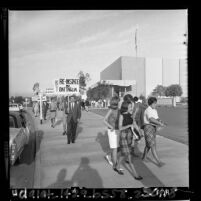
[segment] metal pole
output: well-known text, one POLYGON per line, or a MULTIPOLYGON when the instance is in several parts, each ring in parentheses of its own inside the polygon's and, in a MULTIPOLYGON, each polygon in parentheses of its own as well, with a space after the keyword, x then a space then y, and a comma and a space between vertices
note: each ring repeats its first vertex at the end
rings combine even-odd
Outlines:
POLYGON ((69 95, 67 96, 68 98, 68 110, 67 110, 69 114, 69 95))
POLYGON ((40 100, 40 124, 42 124, 42 118, 43 120, 42 113, 42 94, 41 93, 39 94, 40 100))
POLYGON ((27 109, 27 98, 25 99, 26 103, 26 111, 27 109))

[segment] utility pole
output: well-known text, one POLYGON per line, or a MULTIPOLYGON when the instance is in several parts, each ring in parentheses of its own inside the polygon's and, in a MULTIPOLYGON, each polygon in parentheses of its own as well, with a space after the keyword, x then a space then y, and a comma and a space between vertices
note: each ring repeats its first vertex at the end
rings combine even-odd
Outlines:
POLYGON ((136 58, 137 56, 137 48, 138 50, 137 41, 137 32, 139 27, 137 23, 137 25, 135 29, 135 46, 136 58))
POLYGON ((39 92, 40 104, 40 124, 42 124, 43 117, 42 116, 42 94, 43 93, 39 92))

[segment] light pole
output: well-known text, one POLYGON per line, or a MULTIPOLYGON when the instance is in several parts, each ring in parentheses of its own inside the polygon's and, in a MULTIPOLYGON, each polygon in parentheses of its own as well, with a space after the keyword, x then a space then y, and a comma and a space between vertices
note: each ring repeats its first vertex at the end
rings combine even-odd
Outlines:
POLYGON ((29 99, 25 98, 26 106, 26 111, 27 109, 27 100, 29 99))
POLYGON ((43 120, 42 115, 42 95, 40 91, 39 95, 40 101, 40 124, 42 124, 42 118, 43 120))
POLYGON ((137 47, 138 49, 137 44, 137 32, 139 27, 137 23, 137 25, 135 31, 135 46, 136 56, 137 58, 137 47))

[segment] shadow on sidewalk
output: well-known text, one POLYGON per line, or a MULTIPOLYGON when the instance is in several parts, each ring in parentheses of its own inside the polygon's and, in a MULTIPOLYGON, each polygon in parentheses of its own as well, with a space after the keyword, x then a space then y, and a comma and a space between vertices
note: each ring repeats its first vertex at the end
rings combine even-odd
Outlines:
POLYGON ((102 180, 97 171, 98 170, 93 169, 89 164, 90 162, 88 158, 86 157, 82 157, 80 163, 80 164, 78 168, 75 172, 72 178, 73 187, 77 186, 78 187, 95 188, 103 188, 102 180))
POLYGON ((77 140, 77 138, 82 131, 83 129, 84 128, 80 126, 80 122, 77 127, 76 134, 75 140, 76 138, 77 140))
POLYGON ((67 180, 65 180, 67 174, 67 170, 63 168, 64 169, 61 169, 57 176, 57 178, 56 182, 46 187, 47 188, 70 188, 72 186, 72 182, 67 180))
MULTIPOLYGON (((136 145, 135 152, 138 156, 139 157, 132 157, 132 163, 133 163, 137 173, 144 178, 141 180, 140 181, 144 186, 149 187, 165 187, 165 186, 157 177, 157 175, 153 174, 151 171, 141 159, 143 154, 139 149, 136 145)), ((123 167, 132 175, 132 173, 128 164, 122 163, 123 167)), ((154 161, 149 161, 152 162, 154 163, 154 161)))
POLYGON ((103 188, 102 180, 101 179, 97 171, 97 170, 94 169, 90 167, 89 163, 89 159, 86 157, 82 157, 81 160, 80 164, 78 168, 74 173, 71 180, 65 180, 67 170, 63 168, 64 169, 61 169, 57 176, 57 178, 56 182, 46 187, 47 188, 66 188, 75 187, 98 188, 103 188))
POLYGON ((108 153, 110 150, 109 141, 108 137, 107 132, 106 130, 104 134, 101 132, 99 132, 95 140, 99 143, 101 147, 103 152, 108 153))

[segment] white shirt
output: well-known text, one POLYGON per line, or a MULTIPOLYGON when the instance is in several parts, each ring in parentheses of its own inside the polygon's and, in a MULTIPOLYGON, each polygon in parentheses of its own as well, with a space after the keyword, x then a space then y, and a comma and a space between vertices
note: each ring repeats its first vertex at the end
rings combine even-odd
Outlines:
POLYGON ((74 107, 74 102, 71 102, 71 109, 75 108, 74 107))
POLYGON ((158 116, 157 110, 156 109, 152 109, 150 105, 145 111, 144 114, 144 122, 145 124, 149 124, 150 122, 149 120, 152 116, 152 118, 156 119, 160 118, 158 116))

